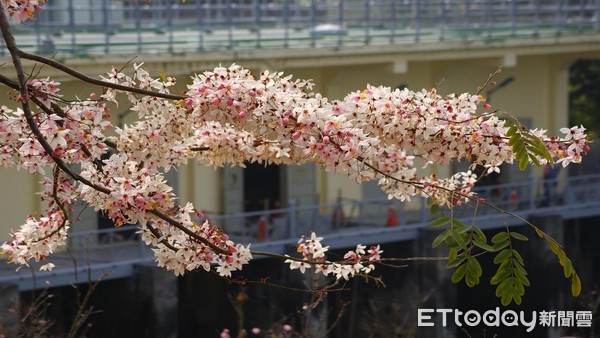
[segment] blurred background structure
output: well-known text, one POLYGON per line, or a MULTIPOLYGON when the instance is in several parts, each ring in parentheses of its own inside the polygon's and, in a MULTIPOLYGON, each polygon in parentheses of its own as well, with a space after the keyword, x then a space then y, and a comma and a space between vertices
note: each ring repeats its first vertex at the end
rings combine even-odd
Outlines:
MULTIPOLYGON (((332 1, 300 0, 112 1, 51 0, 36 20, 13 28, 23 50, 49 55, 93 77, 126 64, 134 57, 154 74, 161 72, 178 78, 177 90, 184 91, 188 77, 222 64, 237 63, 256 72, 279 71, 315 80, 315 91, 336 100, 369 84, 417 89, 437 87, 440 94, 472 92, 501 66, 496 86, 483 93, 494 107, 507 110, 526 125, 549 129, 551 135, 570 123, 579 123, 572 110, 597 106, 572 103, 575 87, 581 95, 580 83, 596 83, 600 74, 600 0, 345 0, 332 1)), ((210 221, 223 226, 236 241, 251 242, 256 250, 286 253, 293 249, 299 236, 314 230, 334 249, 348 249, 357 243, 382 245, 387 252, 408 256, 444 255, 429 248, 434 232, 428 228, 429 216, 421 198, 406 204, 388 200, 374 182, 358 185, 344 177, 310 165, 283 167, 250 164, 246 169, 225 167, 217 170, 191 165, 170 172, 169 178, 183 201, 192 201, 210 221)), ((171 318, 179 324, 164 330, 179 330, 179 337, 194 336, 189 332, 209 334, 231 322, 215 314, 232 313, 227 302, 214 306, 214 311, 203 312, 193 305, 205 296, 193 291, 198 280, 226 293, 224 286, 197 274, 177 280, 152 268, 152 252, 136 239, 135 226, 117 228, 92 210, 81 208, 81 220, 73 228, 69 250, 53 257, 59 263, 53 272, 37 273, 35 279, 27 269, 16 273, 13 266, 1 264, 0 284, 12 286, 0 290, 0 301, 33 289, 47 281, 56 288, 103 276, 109 283, 123 283, 153 307, 144 318, 171 318), (174 303, 160 303, 160 289, 176 288, 174 303), (82 263, 73 268, 73 257, 82 263)), ((521 171, 507 165, 499 175, 482 183, 478 191, 496 205, 546 225, 576 258, 586 293, 594 291, 600 279, 593 239, 597 231, 594 226, 600 215, 600 175, 597 152, 593 151, 583 164, 570 170, 546 169, 521 171)), ((403 295, 405 303, 413 303, 433 290, 444 290, 444 296, 426 298, 440 308, 452 304, 473 305, 460 299, 462 287, 451 287, 448 272, 433 263, 405 270, 415 279, 388 277, 395 283, 386 296, 372 296, 383 304, 403 295)), ((41 205, 36 197, 37 179, 25 173, 1 169, 0 238, 4 238, 41 205)), ((101 89, 79 82, 45 66, 35 70, 62 82, 64 96, 86 96, 101 89)), ((575 301, 567 299, 559 274, 556 283, 548 283, 536 304, 562 309, 575 301)), ((474 221, 487 231, 509 226, 521 229, 523 224, 489 210, 479 209, 474 221)), ((279 266, 264 259, 254 264, 283 281, 296 280, 300 277, 282 272, 279 266)), ((555 262, 540 262, 538 254, 548 252, 541 243, 532 245, 531 264, 561 272, 555 262)), ((125 104, 113 110, 115 124, 121 125, 135 120, 125 104)), ((462 162, 445 167, 429 166, 424 172, 446 175, 465 166, 462 162)), ((351 331, 336 330, 334 337, 360 337, 358 324, 349 325, 351 331)), ((591 84, 583 89, 583 101, 590 102, 600 95, 591 84)), ((439 331, 428 331, 423 336, 453 336, 452 327, 439 331)), ((347 296, 353 303, 378 308, 355 294, 347 296)), ((456 211, 467 221, 473 220, 473 208, 456 211)), ((261 305, 274 322, 278 314, 266 302, 261 305)), ((115 336, 111 329, 98 324, 99 336, 115 336)), ((349 312, 346 323, 358 323, 356 309, 349 312)), ((0 65, 1 72, 11 75, 10 62, 0 65)), ((164 336, 158 328, 143 336, 164 336)), ((16 105, 3 95, 0 104, 16 105)), ((490 304, 499 304, 489 289, 490 304)), ((250 296, 273 300, 259 292, 250 296)), ((0 55, 7 57, 6 48, 0 48, 0 55)), ((131 300, 134 309, 142 300, 131 300)), ((553 336, 545 331, 539 337, 553 336)))

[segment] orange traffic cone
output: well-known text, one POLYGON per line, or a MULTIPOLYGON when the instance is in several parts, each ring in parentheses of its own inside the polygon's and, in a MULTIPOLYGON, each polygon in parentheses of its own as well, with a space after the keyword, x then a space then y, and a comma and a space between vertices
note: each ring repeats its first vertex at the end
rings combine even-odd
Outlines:
POLYGON ((261 216, 259 220, 256 236, 257 240, 265 240, 267 237, 267 227, 268 227, 266 218, 265 216, 261 216))
POLYGON ((399 221, 394 206, 390 204, 388 212, 388 217, 386 222, 386 226, 389 227, 397 226, 399 225, 399 221))

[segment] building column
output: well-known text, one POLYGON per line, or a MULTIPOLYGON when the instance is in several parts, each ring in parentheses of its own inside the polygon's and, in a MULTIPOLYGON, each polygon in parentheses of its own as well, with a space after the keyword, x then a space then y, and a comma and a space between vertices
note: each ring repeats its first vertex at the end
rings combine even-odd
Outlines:
POLYGON ((135 283, 137 295, 136 300, 136 326, 140 329, 136 337, 151 338, 176 338, 178 335, 178 322, 179 318, 178 313, 179 306, 177 277, 173 273, 152 265, 137 265, 135 268, 135 283))
POLYGON ((19 290, 17 285, 13 284, 0 284, 0 304, 3 304, 0 307, 0 334, 7 338, 17 337, 19 329, 20 315, 19 290))

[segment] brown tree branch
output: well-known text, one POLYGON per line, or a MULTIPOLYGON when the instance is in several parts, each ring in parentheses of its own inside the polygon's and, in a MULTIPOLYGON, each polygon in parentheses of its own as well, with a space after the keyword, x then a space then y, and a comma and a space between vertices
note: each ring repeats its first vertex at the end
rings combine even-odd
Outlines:
POLYGON ((68 74, 76 78, 88 83, 100 86, 133 93, 156 97, 174 100, 181 100, 187 98, 186 96, 157 92, 149 90, 117 84, 93 78, 86 75, 57 61, 38 55, 25 52, 17 48, 14 50, 21 58, 43 63, 68 74))
MULTIPOLYGON (((45 151, 52 159, 59 168, 74 179, 103 193, 110 194, 111 190, 105 187, 97 185, 71 170, 54 152, 54 151, 42 134, 34 120, 31 108, 29 104, 29 94, 27 82, 21 60, 21 55, 32 60, 39 61, 63 71, 77 78, 91 83, 118 89, 149 95, 179 100, 186 97, 158 93, 120 85, 117 85, 90 78, 74 70, 55 61, 23 52, 18 49, 18 48, 4 9, 0 9, 0 27, 6 46, 9 51, 18 80, 17 83, 20 95, 20 99, 27 123, 34 135, 45 151)), ((149 212, 175 226, 188 235, 208 246, 216 252, 225 255, 231 255, 228 251, 220 248, 209 241, 188 229, 181 223, 166 215, 157 210, 150 210, 149 212)))

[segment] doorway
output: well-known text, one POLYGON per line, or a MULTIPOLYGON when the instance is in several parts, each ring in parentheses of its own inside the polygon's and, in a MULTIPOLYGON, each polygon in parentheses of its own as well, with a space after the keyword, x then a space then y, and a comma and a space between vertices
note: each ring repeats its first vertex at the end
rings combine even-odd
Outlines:
POLYGON ((281 178, 281 167, 277 165, 267 165, 256 163, 246 164, 246 168, 243 171, 244 179, 243 177, 244 212, 268 210, 277 208, 281 208, 282 189, 281 178))

